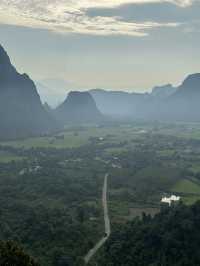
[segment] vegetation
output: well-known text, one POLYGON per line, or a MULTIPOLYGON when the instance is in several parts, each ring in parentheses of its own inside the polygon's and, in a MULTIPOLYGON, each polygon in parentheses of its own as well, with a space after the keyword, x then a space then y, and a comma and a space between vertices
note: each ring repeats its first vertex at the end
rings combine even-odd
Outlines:
MULTIPOLYGON (((79 266, 83 264, 83 258, 94 244, 104 235, 104 228, 101 197, 104 175, 109 172, 109 211, 113 230, 123 226, 137 217, 142 217, 144 213, 153 217, 160 211, 160 202, 162 197, 174 194, 180 197, 185 204, 191 205, 200 199, 200 173, 199 169, 200 151, 200 141, 194 138, 186 138, 182 136, 183 125, 174 125, 154 123, 150 124, 137 122, 133 124, 118 124, 94 126, 90 125, 79 127, 67 127, 63 133, 56 135, 6 142, 2 142, 0 146, 0 239, 4 241, 13 240, 21 246, 43 266, 58 266, 62 265, 79 266)), ((184 126, 185 131, 190 133, 190 125, 184 126)), ((192 132, 199 130, 197 124, 192 132)))
POLYGON ((200 230, 199 226, 200 220, 200 201, 194 205, 189 207, 182 204, 169 208, 163 207, 160 213, 153 218, 150 216, 143 215, 142 219, 136 219, 129 223, 123 226, 121 226, 114 232, 104 248, 98 263, 103 266, 133 266, 131 265, 140 266, 157 266, 161 265, 166 266, 181 266, 200 265, 200 254, 198 249, 200 242, 200 230))
POLYGON ((11 153, 5 153, 7 152, 3 153, 5 152, 1 153, 0 151, 0 162, 3 163, 9 163, 9 162, 22 160, 25 158, 18 156, 17 156, 11 153))
POLYGON ((200 184, 196 183, 193 182, 189 180, 184 180, 184 179, 178 182, 177 183, 174 187, 173 190, 175 192, 184 193, 199 194, 200 196, 200 184))
MULTIPOLYGON (((101 191, 103 183, 104 171, 104 167, 101 162, 96 162, 92 163, 90 159, 77 159, 80 154, 84 157, 85 153, 89 153, 86 151, 73 151, 73 154, 67 151, 50 150, 39 150, 25 151, 26 156, 30 156, 28 160, 19 162, 13 162, 0 164, 0 214, 1 218, 0 227, 0 238, 4 240, 14 240, 22 245, 38 260, 41 265, 59 265, 60 261, 69 261, 70 265, 80 265, 80 257, 84 256, 90 248, 98 239, 103 233, 103 224, 101 202, 101 191)), ((24 152, 18 150, 18 154, 24 152)))
POLYGON ((7 241, 7 242, 0 241, 0 265, 5 265, 24 266, 39 266, 39 264, 35 262, 33 258, 32 258, 28 255, 15 243, 11 241, 7 241))

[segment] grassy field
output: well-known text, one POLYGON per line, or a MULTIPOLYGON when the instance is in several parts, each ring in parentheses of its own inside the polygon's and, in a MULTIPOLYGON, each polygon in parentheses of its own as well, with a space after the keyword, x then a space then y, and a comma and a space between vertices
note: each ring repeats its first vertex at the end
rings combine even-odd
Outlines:
POLYGON ((185 180, 182 180, 178 181, 174 187, 173 187, 172 191, 175 192, 182 193, 195 194, 199 194, 200 196, 200 185, 197 184, 189 180, 183 179, 185 180))
POLYGON ((174 155, 175 151, 176 150, 165 149, 167 150, 158 151, 158 154, 161 156, 170 156, 174 155))
POLYGON ((116 147, 112 147, 114 148, 109 148, 104 151, 107 153, 107 154, 116 156, 126 151, 128 149, 125 147, 120 148, 116 147))
POLYGON ((4 152, 0 151, 0 163, 9 163, 9 162, 22 160, 25 158, 17 156, 13 154, 6 152, 4 152))
POLYGON ((172 188, 172 192, 176 193, 180 193, 184 195, 181 196, 183 202, 186 204, 190 205, 194 203, 199 200, 200 200, 200 185, 197 184, 199 183, 195 183, 189 180, 184 179, 177 182, 176 185, 172 188))
POLYGON ((86 144, 87 140, 83 137, 85 136, 74 136, 73 133, 69 132, 71 133, 64 133, 65 138, 63 140, 54 138, 55 137, 46 137, 30 138, 22 140, 12 141, 4 142, 0 144, 14 147, 19 148, 23 147, 24 148, 28 149, 33 147, 37 148, 39 147, 46 148, 50 147, 59 148, 69 148, 78 147, 83 145, 86 144))
POLYGON ((193 173, 197 173, 200 172, 200 164, 199 163, 195 163, 195 165, 194 163, 190 169, 193 173))
POLYGON ((92 126, 94 127, 70 128, 59 134, 64 136, 64 139, 59 139, 55 136, 49 137, 43 137, 29 138, 22 140, 12 141, 0 142, 0 145, 5 145, 19 148, 20 147, 27 148, 38 147, 42 147, 46 148, 50 147, 59 148, 74 148, 79 147, 83 145, 88 144, 91 138, 103 138, 104 143, 109 142, 118 143, 122 141, 130 141, 135 138, 139 137, 141 133, 137 128, 124 126, 118 127, 112 126, 114 127, 98 127, 92 126))
POLYGON ((121 222, 125 222, 129 216, 129 206, 128 202, 116 200, 110 200, 109 203, 109 210, 112 222, 117 222, 117 223, 121 222))
POLYGON ((188 139, 200 140, 200 124, 198 123, 176 123, 178 124, 174 124, 171 126, 166 124, 166 127, 161 126, 158 130, 157 133, 163 134, 166 135, 178 137, 188 139))
POLYGON ((187 198, 187 196, 183 198, 183 202, 188 205, 191 205, 200 200, 200 194, 199 196, 197 195, 195 196, 188 196, 187 198))
POLYGON ((129 219, 131 220, 137 217, 143 217, 141 216, 145 213, 147 215, 151 215, 152 217, 156 215, 159 211, 159 208, 145 207, 140 206, 136 207, 130 208, 129 213, 130 211, 129 219))
MULTIPOLYGON (((0 145, 6 145, 16 147, 32 148, 33 147, 45 147, 66 148, 70 148, 79 147, 83 145, 88 143, 90 138, 96 137, 97 138, 105 138, 104 141, 112 142, 117 143, 124 141, 130 142, 129 145, 134 140, 140 139, 145 137, 145 134, 151 133, 152 134, 161 134, 171 136, 169 135, 189 139, 200 139, 200 125, 183 125, 163 126, 163 125, 155 129, 153 125, 151 127, 147 125, 139 126, 136 124, 129 125, 107 126, 83 126, 78 128, 74 127, 70 127, 66 128, 64 132, 60 133, 60 135, 64 135, 64 139, 58 139, 54 136, 50 137, 44 137, 30 138, 22 140, 2 142, 0 142, 0 145)), ((164 151, 160 151, 160 156, 169 156, 174 154, 174 150, 168 150, 164 151)))

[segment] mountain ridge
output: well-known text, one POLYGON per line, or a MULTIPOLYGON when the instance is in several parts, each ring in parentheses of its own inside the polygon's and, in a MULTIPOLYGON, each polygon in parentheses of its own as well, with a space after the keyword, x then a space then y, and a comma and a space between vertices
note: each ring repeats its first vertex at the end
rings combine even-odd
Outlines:
POLYGON ((38 93, 36 87, 34 83, 27 74, 20 74, 11 63, 11 61, 7 53, 0 44, 0 118, 1 122, 0 129, 0 139, 9 139, 22 138, 28 136, 34 136, 42 134, 46 134, 57 130, 59 126, 55 120, 47 113, 43 107, 38 93))

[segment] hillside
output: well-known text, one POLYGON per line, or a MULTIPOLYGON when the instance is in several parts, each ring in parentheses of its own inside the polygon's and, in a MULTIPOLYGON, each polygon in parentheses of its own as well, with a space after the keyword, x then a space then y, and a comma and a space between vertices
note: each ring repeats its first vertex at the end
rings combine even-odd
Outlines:
POLYGON ((199 103, 200 99, 200 74, 196 73, 198 74, 195 74, 189 75, 177 89, 175 93, 169 97, 168 98, 166 102, 161 106, 161 112, 162 116, 168 120, 170 120, 185 121, 185 122, 189 121, 193 122, 200 121, 200 107, 199 103))
POLYGON ((155 97, 159 99, 165 99, 170 96, 174 94, 175 93, 177 89, 170 84, 166 84, 168 85, 158 86, 154 87, 152 90, 151 96, 155 97))
POLYGON ((97 105, 101 112, 107 115, 124 117, 131 116, 136 116, 140 115, 139 110, 144 103, 149 98, 148 94, 136 93, 130 93, 122 91, 108 91, 100 89, 94 89, 96 90, 91 90, 89 91, 90 93, 93 97, 96 102, 97 105))
POLYGON ((156 115, 154 113, 157 105, 160 104, 170 96, 174 94, 176 90, 172 85, 168 84, 163 86, 157 86, 153 88, 151 93, 139 93, 131 92, 133 93, 122 91, 108 91, 101 89, 95 89, 89 91, 95 100, 97 104, 97 106, 100 110, 104 114, 116 117, 129 118, 136 119, 140 118, 151 119, 156 115))
POLYGON ((200 95, 200 73, 195 73, 197 74, 192 74, 186 77, 186 78, 178 89, 176 93, 177 96, 187 97, 185 96, 195 97, 200 95))
POLYGON ((153 218, 144 215, 142 220, 136 219, 115 231, 106 245, 104 249, 104 253, 99 260, 99 265, 104 266, 133 266, 156 266, 160 265, 165 266, 183 266, 200 265, 200 254, 198 248, 200 244, 200 230, 199 226, 200 220, 200 201, 194 205, 189 207, 181 204, 170 208, 163 208, 162 211, 153 218))
POLYGON ((188 76, 179 87, 174 87, 170 84, 162 86, 157 86, 153 88, 151 93, 131 93, 120 91, 107 91, 99 89, 93 90, 90 91, 96 102, 98 107, 102 113, 107 114, 118 117, 128 117, 134 119, 156 120, 177 121, 200 121, 200 108, 199 104, 200 96, 200 74, 196 73, 188 76))
POLYGON ((0 139, 5 139, 20 138, 30 136, 38 135, 51 132, 57 129, 58 125, 54 120, 45 110, 42 105, 34 83, 27 74, 19 74, 16 70, 12 65, 9 57, 1 45, 0 48, 0 119, 1 123, 0 128, 0 139))
POLYGON ((98 109, 94 100, 92 96, 87 92, 82 92, 74 91, 69 93, 66 99, 55 111, 56 117, 65 124, 66 123, 81 123, 94 122, 98 122, 103 119, 103 117, 98 109))

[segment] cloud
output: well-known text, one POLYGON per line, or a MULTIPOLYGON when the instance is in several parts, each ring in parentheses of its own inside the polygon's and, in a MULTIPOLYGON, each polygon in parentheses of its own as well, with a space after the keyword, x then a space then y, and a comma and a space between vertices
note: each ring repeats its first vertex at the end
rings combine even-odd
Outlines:
POLYGON ((184 8, 191 5, 196 0, 0 0, 0 23, 24 26, 28 27, 41 28, 52 30, 63 33, 74 33, 98 35, 126 35, 142 37, 148 35, 148 30, 160 27, 175 27, 179 23, 171 22, 164 23, 152 21, 136 22, 138 21, 128 21, 120 16, 90 16, 87 14, 87 10, 93 8, 115 8, 127 4, 138 4, 136 5, 151 3, 164 3, 168 2, 184 8))
POLYGON ((87 15, 91 17, 100 16, 108 16, 106 17, 121 16, 125 21, 144 22, 153 21, 159 23, 165 24, 166 23, 172 23, 185 24, 189 24, 192 22, 200 20, 200 15, 199 17, 200 9, 200 2, 194 2, 186 7, 178 6, 177 4, 166 2, 158 2, 142 4, 133 4, 133 3, 113 8, 89 8, 87 11, 87 15))

